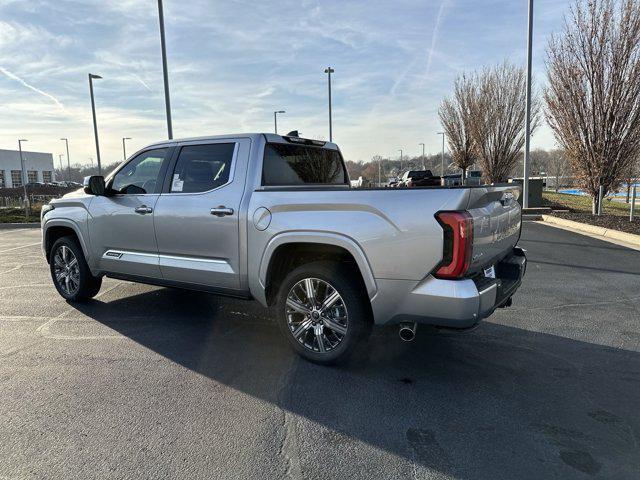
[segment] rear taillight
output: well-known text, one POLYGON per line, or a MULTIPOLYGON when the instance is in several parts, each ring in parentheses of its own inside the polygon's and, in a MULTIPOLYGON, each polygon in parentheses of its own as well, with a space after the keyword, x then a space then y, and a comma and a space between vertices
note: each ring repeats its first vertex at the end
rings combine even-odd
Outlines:
POLYGON ((443 240, 443 260, 434 275, 439 278, 450 279, 461 278, 466 274, 471 264, 473 245, 473 220, 470 214, 465 211, 457 211, 453 212, 441 212, 436 214, 436 218, 442 227, 444 232, 443 240))

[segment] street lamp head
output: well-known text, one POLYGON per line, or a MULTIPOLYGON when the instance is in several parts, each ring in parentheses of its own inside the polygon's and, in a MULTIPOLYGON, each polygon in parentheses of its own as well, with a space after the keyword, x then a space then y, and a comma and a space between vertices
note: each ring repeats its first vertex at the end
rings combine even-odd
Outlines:
POLYGON ((425 146, 425 143, 422 142, 418 144, 421 146, 425 146))
POLYGON ((130 137, 124 137, 121 139, 126 140, 133 139, 130 137))
POLYGON ((286 113, 286 111, 281 110, 279 110, 281 111, 276 111, 273 113, 282 114, 286 113))
POLYGON ((18 142, 26 142, 29 140, 25 139, 19 139, 18 142))
POLYGON ((60 140, 65 141, 67 141, 67 138, 60 138, 60 140))
POLYGON ((99 75, 89 73, 89 78, 94 79, 101 79, 103 78, 99 75))
POLYGON ((327 67, 324 71, 324 73, 333 73, 336 71, 331 67, 327 67))

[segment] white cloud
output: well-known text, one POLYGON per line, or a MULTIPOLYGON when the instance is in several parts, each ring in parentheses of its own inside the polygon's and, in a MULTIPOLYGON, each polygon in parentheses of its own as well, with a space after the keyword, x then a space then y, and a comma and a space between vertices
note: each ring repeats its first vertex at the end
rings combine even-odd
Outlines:
MULTIPOLYGON (((454 76, 512 56, 514 62, 523 62, 526 9, 510 0, 400 0, 396 1, 274 0, 269 2, 190 0, 164 0, 174 130, 177 136, 205 135, 233 131, 271 131, 273 110, 283 109, 288 112, 278 120, 282 130, 299 129, 303 134, 328 136, 325 66, 334 66, 334 135, 348 158, 369 160, 374 154, 388 155, 403 147, 410 153, 423 140, 432 151, 439 151, 437 107, 442 97, 450 92, 454 76)), ((105 78, 96 83, 96 103, 103 159, 121 159, 121 136, 133 136, 132 149, 165 137, 163 86, 156 1, 143 0, 37 0, 26 2, 0 0, 0 57, 5 78, 0 78, 0 146, 14 147, 16 135, 28 135, 32 146, 58 153, 60 136, 73 137, 72 158, 86 163, 89 156, 95 156, 86 73, 99 73, 105 78)), ((556 26, 560 1, 540 0, 537 5, 541 25, 536 24, 537 45, 544 45, 544 36, 556 26)), ((554 146, 550 136, 543 128, 534 138, 534 146, 554 146)), ((536 49, 536 70, 543 71, 543 58, 536 49)))

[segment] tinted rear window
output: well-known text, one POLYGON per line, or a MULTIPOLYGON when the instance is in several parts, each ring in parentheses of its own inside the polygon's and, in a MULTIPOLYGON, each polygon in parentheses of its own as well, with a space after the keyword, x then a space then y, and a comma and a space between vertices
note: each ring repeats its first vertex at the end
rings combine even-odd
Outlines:
POLYGON ((302 145, 276 144, 266 144, 264 157, 262 177, 263 185, 280 185, 327 184, 346 185, 346 177, 342 160, 338 151, 302 145))
POLYGON ((427 170, 423 171, 410 171, 408 177, 415 179, 420 179, 433 176, 431 171, 427 170))

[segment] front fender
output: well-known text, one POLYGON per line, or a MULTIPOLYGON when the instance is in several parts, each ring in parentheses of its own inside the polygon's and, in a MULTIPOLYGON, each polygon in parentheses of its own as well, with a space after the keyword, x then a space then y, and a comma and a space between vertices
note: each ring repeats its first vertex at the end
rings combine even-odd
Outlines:
POLYGON ((46 220, 42 225, 42 245, 43 253, 46 259, 46 246, 49 239, 48 235, 52 227, 57 227, 57 226, 69 228, 73 230, 77 237, 86 260, 91 268, 90 258, 91 259, 89 246, 86 237, 86 232, 84 232, 77 222, 66 218, 52 218, 46 220))

